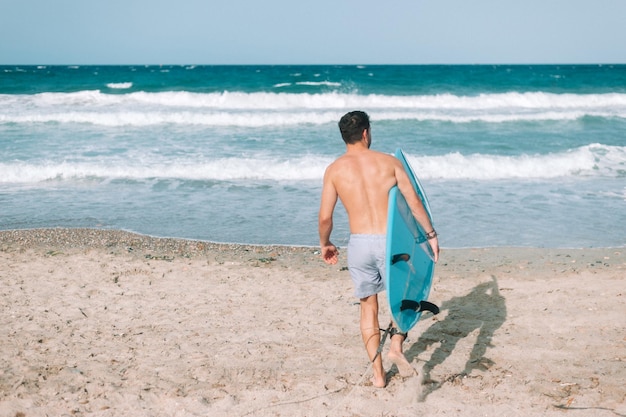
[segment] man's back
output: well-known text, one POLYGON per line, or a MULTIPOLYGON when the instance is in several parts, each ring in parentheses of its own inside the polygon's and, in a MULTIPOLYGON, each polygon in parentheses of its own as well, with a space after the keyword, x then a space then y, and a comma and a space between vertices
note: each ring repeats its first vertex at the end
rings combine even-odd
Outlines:
POLYGON ((360 149, 352 152, 348 152, 336 160, 327 170, 327 179, 332 183, 348 214, 351 234, 386 234, 388 197, 389 190, 397 183, 396 174, 398 167, 398 161, 393 156, 367 149, 360 149))

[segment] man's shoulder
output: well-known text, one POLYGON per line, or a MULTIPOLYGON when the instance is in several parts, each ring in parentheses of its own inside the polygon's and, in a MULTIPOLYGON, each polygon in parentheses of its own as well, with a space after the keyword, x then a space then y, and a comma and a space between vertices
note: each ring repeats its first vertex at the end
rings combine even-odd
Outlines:
POLYGON ((329 178, 334 176, 336 172, 341 170, 346 164, 346 160, 345 162, 344 154, 336 159, 327 166, 325 170, 325 178, 329 178))
POLYGON ((397 158, 391 154, 389 153, 384 152, 380 151, 372 150, 370 151, 375 154, 378 157, 383 159, 396 160, 397 158))
POLYGON ((371 153, 370 158, 374 160, 378 163, 382 165, 391 167, 392 166, 397 166, 401 162, 393 155, 388 153, 377 151, 372 150, 371 153))
POLYGON ((353 158, 348 154, 346 153, 338 157, 330 164, 329 163, 328 169, 335 169, 344 165, 350 164, 353 158))
POLYGON ((360 154, 349 154, 347 153, 340 156, 336 159, 327 167, 327 171, 339 170, 350 166, 354 164, 359 164, 359 161, 366 160, 382 162, 386 164, 394 164, 399 163, 399 160, 391 154, 369 149, 367 152, 360 154))

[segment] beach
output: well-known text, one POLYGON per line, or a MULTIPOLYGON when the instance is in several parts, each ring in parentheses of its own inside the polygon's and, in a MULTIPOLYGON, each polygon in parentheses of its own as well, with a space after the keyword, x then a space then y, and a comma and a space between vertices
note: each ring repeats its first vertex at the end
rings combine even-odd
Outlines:
MULTIPOLYGON (((0 315, 0 416, 275 416, 626 416, 626 359, 625 248, 558 249, 512 248, 442 249, 430 300, 442 307, 439 315, 424 314, 405 342, 406 354, 418 375, 404 379, 383 355, 389 383, 385 389, 374 388, 358 325, 359 307, 352 290, 343 249, 337 266, 324 265, 316 247, 222 244, 190 240, 157 238, 113 230, 79 229, 0 230, 0 315)), ((381 328, 389 322, 388 311, 382 308, 381 328)))

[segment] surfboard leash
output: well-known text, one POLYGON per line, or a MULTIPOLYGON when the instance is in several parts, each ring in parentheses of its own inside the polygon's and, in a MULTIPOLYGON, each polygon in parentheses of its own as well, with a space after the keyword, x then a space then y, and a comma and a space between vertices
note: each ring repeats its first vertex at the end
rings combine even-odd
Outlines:
POLYGON ((384 331, 383 335, 376 353, 374 357, 368 364, 367 368, 361 376, 361 377, 352 387, 348 393, 344 396, 342 400, 337 403, 325 416, 328 417, 334 416, 337 409, 344 404, 347 400, 352 394, 356 387, 360 386, 363 381, 369 372, 374 362, 377 358, 382 352, 384 344, 388 335, 391 333, 393 326, 393 321, 391 321, 387 329, 379 329, 379 331, 384 331))
POLYGON ((335 411, 347 401, 347 400, 352 394, 356 387, 360 386, 363 381, 369 372, 374 362, 377 358, 382 352, 386 339, 393 329, 393 321, 391 321, 387 329, 378 329, 384 332, 375 356, 368 364, 367 368, 361 376, 361 377, 352 387, 348 393, 344 396, 342 400, 337 403, 325 416, 330 417, 335 415, 335 411))
MULTIPOLYGON (((374 357, 371 361, 373 363, 382 352, 386 339, 391 332, 392 332, 393 326, 393 321, 391 321, 388 327, 384 331, 383 335, 376 353, 374 357)), ((383 331, 383 328, 378 330, 383 331)))

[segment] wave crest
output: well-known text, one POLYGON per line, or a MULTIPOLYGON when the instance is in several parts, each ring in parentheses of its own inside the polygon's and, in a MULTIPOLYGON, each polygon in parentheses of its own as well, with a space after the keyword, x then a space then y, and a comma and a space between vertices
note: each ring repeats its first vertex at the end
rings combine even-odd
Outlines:
POLYGON ((545 121, 574 120, 586 117, 611 118, 626 118, 626 94, 578 94, 524 93, 484 94, 477 96, 456 96, 451 94, 414 96, 363 95, 338 93, 312 94, 223 92, 219 93, 165 92, 158 93, 136 92, 121 94, 105 94, 97 90, 69 93, 43 93, 31 95, 0 95, 0 123, 86 123, 111 126, 122 125, 138 125, 179 124, 251 127, 272 125, 319 124, 334 122, 345 111, 360 107, 370 112, 375 120, 406 120, 463 123, 477 122, 494 123, 529 121, 545 121))
MULTIPOLYGON (((324 170, 333 159, 326 157, 313 155, 294 159, 248 158, 224 158, 202 161, 187 160, 167 161, 144 161, 139 165, 133 161, 92 161, 76 162, 6 163, 0 164, 0 183, 36 183, 44 181, 93 178, 105 181, 115 179, 146 180, 158 178, 168 178, 184 180, 219 181, 300 181, 321 180, 324 170)), ((545 179, 571 177, 626 177, 626 147, 593 144, 561 153, 537 155, 506 156, 483 154, 463 155, 457 152, 438 156, 408 156, 410 162, 421 179, 444 180, 466 179, 471 180, 532 179, 545 179)))

